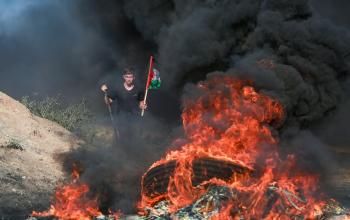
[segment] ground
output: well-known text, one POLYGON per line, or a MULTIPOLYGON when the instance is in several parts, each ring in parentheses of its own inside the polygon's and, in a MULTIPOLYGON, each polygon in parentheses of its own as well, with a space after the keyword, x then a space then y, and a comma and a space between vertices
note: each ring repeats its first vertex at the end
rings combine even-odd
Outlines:
POLYGON ((19 217, 24 216, 31 210, 41 208, 46 209, 56 186, 65 179, 65 174, 62 169, 59 159, 59 155, 70 150, 73 147, 78 146, 79 140, 67 130, 55 123, 33 115, 25 106, 11 98, 5 94, 0 92, 0 190, 0 216, 5 219, 23 219, 19 217))

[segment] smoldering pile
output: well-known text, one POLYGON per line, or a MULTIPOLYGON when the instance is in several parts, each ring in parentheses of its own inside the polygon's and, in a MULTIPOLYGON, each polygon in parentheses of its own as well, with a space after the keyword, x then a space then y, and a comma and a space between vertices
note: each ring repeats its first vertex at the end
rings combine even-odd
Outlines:
MULTIPOLYGON (((145 220, 179 219, 197 220, 206 219, 220 219, 220 216, 216 216, 222 211, 229 202, 233 202, 239 198, 239 193, 227 187, 221 186, 210 186, 207 193, 190 205, 182 208, 175 213, 169 213, 169 203, 166 201, 162 201, 157 204, 151 209, 149 211, 148 215, 139 219, 145 220)), ((289 204, 283 204, 280 208, 282 213, 290 219, 299 220, 305 219, 303 215, 297 216, 288 213, 290 210, 286 207, 291 206, 296 209, 300 209, 292 200, 292 198, 301 201, 302 199, 287 191, 280 190, 274 186, 271 185, 267 190, 267 195, 272 203, 276 202, 276 198, 280 199, 281 196, 290 196, 288 200, 289 204)), ((325 206, 323 210, 320 210, 319 214, 316 219, 324 220, 338 218, 342 219, 342 218, 346 219, 350 214, 348 210, 347 210, 338 203, 332 200, 325 206)), ((231 207, 230 213, 233 218, 237 218, 241 220, 246 219, 239 214, 245 212, 245 207, 231 207)), ((265 210, 265 216, 267 216, 270 208, 268 205, 265 210)), ((235 203, 238 204, 239 200, 235 203)))

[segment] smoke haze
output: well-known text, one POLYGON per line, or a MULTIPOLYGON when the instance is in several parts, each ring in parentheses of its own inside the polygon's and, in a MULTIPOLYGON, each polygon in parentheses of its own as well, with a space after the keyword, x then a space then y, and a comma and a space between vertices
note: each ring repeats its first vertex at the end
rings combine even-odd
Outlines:
POLYGON ((109 195, 102 204, 131 213, 139 193, 133 186, 140 183, 140 176, 151 163, 163 155, 171 139, 180 133, 178 129, 182 91, 185 85, 205 79, 207 74, 216 71, 252 80, 259 90, 280 100, 285 107, 287 114, 285 123, 279 130, 283 144, 292 150, 307 149, 301 158, 315 158, 316 163, 304 165, 328 173, 335 169, 321 167, 323 161, 338 165, 325 149, 334 144, 349 147, 349 141, 343 129, 349 123, 337 123, 349 119, 348 102, 349 86, 346 80, 350 72, 350 23, 345 0, 332 1, 280 0, 179 0, 109 1, 87 0, 29 0, 25 2, 18 0, 8 1, 0 0, 0 90, 17 97, 29 94, 62 94, 69 101, 85 96, 104 116, 103 103, 97 87, 103 82, 113 82, 124 67, 133 66, 136 70, 139 82, 145 82, 148 56, 154 53, 162 76, 162 89, 157 93, 152 94, 149 103, 153 115, 144 122, 135 122, 130 132, 142 126, 148 126, 118 148, 100 148, 94 151, 82 150, 75 151, 66 157, 67 171, 71 161, 81 161, 85 169, 83 179, 102 195, 109 195), (328 131, 343 137, 337 138, 324 136, 328 131), (165 123, 163 119, 173 122, 177 125, 165 123), (157 137, 148 138, 151 134, 157 137))

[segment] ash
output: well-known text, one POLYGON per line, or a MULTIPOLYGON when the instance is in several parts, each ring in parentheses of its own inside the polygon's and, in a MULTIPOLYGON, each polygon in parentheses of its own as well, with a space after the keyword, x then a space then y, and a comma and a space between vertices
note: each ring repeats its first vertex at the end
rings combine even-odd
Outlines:
MULTIPOLYGON (((161 201, 148 210, 148 215, 134 219, 147 220, 164 220, 179 219, 194 220, 211 219, 220 213, 223 209, 227 208, 230 202, 237 201, 233 204, 239 204, 239 191, 233 189, 225 186, 211 186, 206 193, 190 205, 180 209, 174 213, 170 213, 169 210, 170 202, 166 200, 161 201)), ((347 219, 350 213, 338 203, 334 200, 327 201, 327 203, 319 214, 317 219, 322 220, 343 219, 347 219)), ((267 195, 272 201, 276 202, 276 199, 283 193, 300 200, 302 202, 307 202, 285 190, 278 188, 272 185, 267 190, 267 195)), ((246 220, 243 216, 246 208, 243 206, 229 208, 230 215, 236 217, 241 220, 246 220)), ((298 216, 293 216, 288 214, 287 203, 285 206, 285 215, 289 216, 290 219, 295 220, 302 220, 306 218, 300 215, 298 216)), ((290 200, 289 206, 298 209, 300 208, 290 200)), ((265 214, 270 211, 268 206, 266 207, 265 214)))

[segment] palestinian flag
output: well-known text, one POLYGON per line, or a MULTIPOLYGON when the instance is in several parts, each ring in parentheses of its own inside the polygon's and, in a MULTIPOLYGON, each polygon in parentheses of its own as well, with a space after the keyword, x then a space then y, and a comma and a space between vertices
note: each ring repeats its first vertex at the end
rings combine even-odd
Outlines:
POLYGON ((154 61, 153 55, 152 57, 151 55, 150 64, 148 78, 147 82, 146 89, 156 89, 160 88, 161 84, 160 74, 158 70, 153 67, 154 61))

